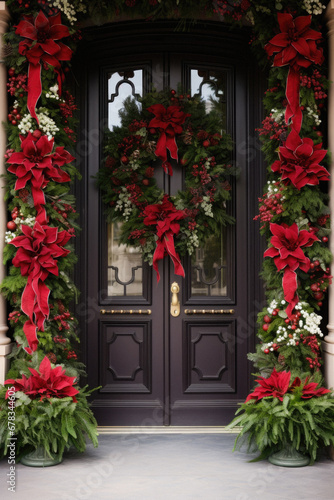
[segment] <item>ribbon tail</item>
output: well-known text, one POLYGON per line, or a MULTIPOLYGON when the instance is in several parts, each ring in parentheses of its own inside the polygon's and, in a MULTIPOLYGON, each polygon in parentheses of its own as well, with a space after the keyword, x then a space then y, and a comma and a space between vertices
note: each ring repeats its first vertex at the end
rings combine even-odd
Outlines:
POLYGON ((300 97, 300 71, 293 67, 290 67, 289 70, 286 85, 286 96, 288 103, 285 114, 285 120, 287 125, 291 125, 294 130, 299 134, 301 129, 302 121, 302 112, 299 101, 300 97))
POLYGON ((282 283, 283 287, 284 297, 286 301, 290 305, 286 308, 286 312, 289 318, 291 318, 292 313, 295 307, 299 300, 297 293, 297 276, 295 272, 288 268, 284 272, 282 283))
POLYGON ((31 187, 31 191, 34 203, 34 206, 37 212, 36 220, 42 225, 46 223, 47 221, 46 211, 44 206, 45 204, 45 196, 43 191, 41 188, 37 188, 32 185, 31 187))
POLYGON ((31 321, 33 320, 33 314, 35 303, 35 293, 32 286, 32 279, 28 279, 27 285, 26 285, 22 294, 21 301, 21 308, 24 313, 28 316, 31 321))
POLYGON ((24 323, 23 330, 25 335, 28 342, 29 347, 25 348, 25 351, 29 354, 37 350, 38 343, 37 334, 37 327, 33 322, 33 321, 29 319, 29 320, 24 323))
POLYGON ((157 274, 157 282, 158 284, 160 280, 160 276, 158 268, 158 261, 163 259, 165 254, 165 248, 164 244, 160 239, 159 241, 158 239, 157 244, 153 257, 153 267, 157 274))
POLYGON ((169 151, 172 159, 178 160, 178 149, 176 141, 175 135, 173 136, 167 135, 166 146, 166 147, 169 151))
POLYGON ((42 90, 41 75, 41 64, 34 64, 30 63, 28 71, 28 91, 27 106, 31 116, 39 123, 36 113, 36 106, 37 102, 41 95, 42 90))
POLYGON ((165 247, 174 265, 174 273, 183 277, 185 277, 185 272, 183 267, 179 256, 176 252, 175 248, 174 243, 173 233, 169 230, 164 236, 165 247))
POLYGON ((160 158, 163 162, 164 164, 167 160, 167 155, 166 142, 167 140, 166 135, 164 131, 162 131, 159 138, 156 146, 155 155, 160 158))

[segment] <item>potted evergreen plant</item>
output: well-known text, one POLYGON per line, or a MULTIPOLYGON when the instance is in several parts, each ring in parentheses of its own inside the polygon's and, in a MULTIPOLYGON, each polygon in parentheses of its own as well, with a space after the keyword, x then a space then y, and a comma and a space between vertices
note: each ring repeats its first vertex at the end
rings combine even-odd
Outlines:
POLYGON ((20 460, 23 464, 31 466, 46 466, 55 465, 61 462, 64 451, 72 445, 79 451, 85 451, 87 436, 96 448, 98 444, 96 428, 97 424, 92 412, 88 407, 87 396, 91 393, 85 388, 75 387, 76 377, 72 377, 66 374, 65 369, 60 365, 52 367, 50 360, 45 356, 37 369, 29 367, 30 376, 22 374, 22 378, 8 379, 0 390, 0 452, 2 456, 6 455, 10 443, 15 449, 16 460, 20 460))
POLYGON ((260 377, 256 381, 259 385, 248 396, 237 412, 235 417, 228 427, 230 429, 241 426, 241 429, 236 439, 234 449, 239 449, 246 442, 248 446, 248 451, 260 450, 259 459, 269 458, 270 462, 276 465, 296 467, 312 464, 316 459, 319 450, 325 446, 334 445, 334 399, 331 391, 323 387, 319 387, 319 375, 313 375, 313 380, 309 377, 302 381, 298 376, 291 383, 291 371, 278 372, 274 369, 268 378, 260 377))

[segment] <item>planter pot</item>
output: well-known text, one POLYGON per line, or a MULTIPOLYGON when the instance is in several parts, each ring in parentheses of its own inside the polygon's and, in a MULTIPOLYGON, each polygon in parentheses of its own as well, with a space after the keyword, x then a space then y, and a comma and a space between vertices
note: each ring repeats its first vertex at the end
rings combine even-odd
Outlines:
POLYGON ((308 465, 310 461, 309 457, 306 456, 296 450, 288 443, 283 449, 278 452, 271 455, 268 459, 272 464, 285 467, 302 467, 308 465))
POLYGON ((35 450, 29 453, 22 457, 20 463, 27 466, 34 467, 47 467, 57 465, 63 460, 56 457, 50 457, 42 446, 38 446, 35 450))

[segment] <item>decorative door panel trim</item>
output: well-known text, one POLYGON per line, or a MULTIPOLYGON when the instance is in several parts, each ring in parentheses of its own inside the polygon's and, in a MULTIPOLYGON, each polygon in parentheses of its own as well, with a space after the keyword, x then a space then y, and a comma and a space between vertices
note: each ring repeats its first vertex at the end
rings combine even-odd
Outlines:
POLYGON ((100 356, 100 380, 98 384, 102 386, 100 393, 150 393, 152 389, 151 385, 152 373, 152 348, 151 321, 129 321, 106 321, 100 322, 99 348, 100 356))
POLYGON ((236 388, 236 354, 235 343, 236 319, 225 319, 223 320, 197 320, 193 321, 185 320, 183 323, 183 363, 184 393, 228 393, 235 392, 236 388))

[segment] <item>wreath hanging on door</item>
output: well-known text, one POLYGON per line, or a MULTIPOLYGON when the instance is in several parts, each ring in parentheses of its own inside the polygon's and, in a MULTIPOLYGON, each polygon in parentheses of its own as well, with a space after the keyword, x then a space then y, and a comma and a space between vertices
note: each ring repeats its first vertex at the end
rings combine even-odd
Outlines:
POLYGON ((227 210, 227 203, 231 198, 231 176, 236 175, 237 169, 232 159, 233 143, 230 135, 223 130, 222 115, 217 103, 210 101, 210 111, 199 96, 194 97, 173 90, 162 92, 153 91, 138 101, 130 98, 125 100, 123 109, 120 113, 122 124, 105 134, 105 162, 98 174, 98 181, 106 208, 107 222, 122 222, 120 240, 123 244, 141 248, 144 260, 153 265, 159 279, 158 262, 167 255, 173 260, 175 274, 184 276, 184 270, 180 260, 181 256, 190 255, 203 243, 208 234, 220 234, 221 225, 232 224, 234 220, 227 210), (158 187, 154 174, 156 170, 163 168, 167 175, 172 176, 176 164, 185 169, 184 189, 171 197, 158 187))

